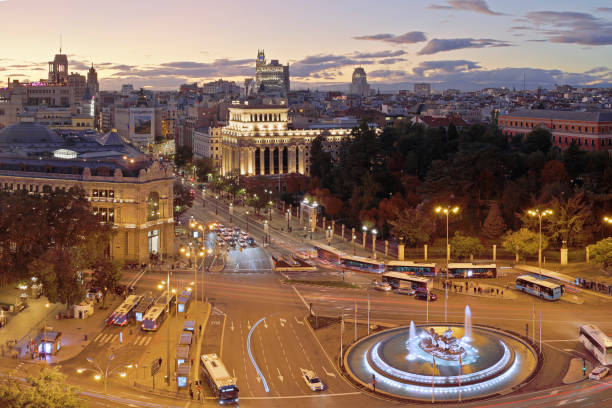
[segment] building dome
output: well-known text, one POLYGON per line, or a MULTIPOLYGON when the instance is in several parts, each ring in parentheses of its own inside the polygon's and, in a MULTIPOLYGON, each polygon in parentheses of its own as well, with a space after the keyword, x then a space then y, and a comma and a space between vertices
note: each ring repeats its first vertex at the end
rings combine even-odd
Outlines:
POLYGON ((55 132, 43 125, 27 121, 22 121, 10 125, 0 130, 0 145, 12 145, 35 144, 64 143, 63 138, 55 132))

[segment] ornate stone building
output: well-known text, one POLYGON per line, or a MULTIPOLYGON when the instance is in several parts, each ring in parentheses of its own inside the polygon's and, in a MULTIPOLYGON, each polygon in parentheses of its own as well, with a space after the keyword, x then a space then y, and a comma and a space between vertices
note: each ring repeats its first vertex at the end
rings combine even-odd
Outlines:
POLYGON ((324 136, 324 145, 334 156, 341 142, 351 134, 351 128, 329 128, 289 129, 288 107, 284 104, 270 105, 261 104, 241 103, 236 102, 229 109, 229 118, 228 125, 222 128, 221 133, 222 156, 221 175, 228 175, 235 172, 242 176, 264 176, 273 177, 276 181, 275 187, 280 191, 289 191, 281 176, 296 175, 308 176, 310 172, 309 163, 310 144, 319 135, 324 136))
POLYGON ((0 130, 0 188, 6 191, 25 190, 31 194, 40 194, 59 189, 66 190, 76 186, 83 189, 87 198, 91 202, 92 210, 100 217, 100 221, 112 224, 117 232, 108 246, 109 254, 115 259, 131 263, 146 262, 151 254, 174 255, 173 187, 174 170, 171 165, 149 160, 136 149, 123 141, 115 131, 101 136, 94 136, 67 134, 61 135, 40 124, 20 122, 0 130))

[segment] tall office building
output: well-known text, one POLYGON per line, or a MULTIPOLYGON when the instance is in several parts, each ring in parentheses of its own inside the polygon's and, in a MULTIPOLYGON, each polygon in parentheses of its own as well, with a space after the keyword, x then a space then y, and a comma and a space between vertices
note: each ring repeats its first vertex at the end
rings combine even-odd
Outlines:
POLYGON ((255 80, 256 92, 260 94, 275 94, 286 95, 289 91, 290 87, 289 70, 289 65, 281 65, 278 60, 271 60, 269 64, 267 63, 264 51, 259 49, 256 61, 256 78, 255 80))
POLYGON ((61 47, 60 50, 60 54, 56 54, 53 61, 48 62, 49 66, 48 79, 49 84, 63 84, 67 83, 68 77, 68 64, 67 55, 61 53, 61 47))
POLYGON ((99 85, 97 72, 94 67, 92 62, 92 65, 87 74, 87 87, 91 96, 96 96, 99 91, 99 85))
POLYGON ((414 92, 416 95, 423 96, 427 96, 431 94, 431 84, 429 83, 415 83, 414 86, 414 92))
POLYGON ((352 77, 352 82, 350 86, 350 94, 359 96, 364 97, 370 95, 370 88, 367 82, 367 76, 364 69, 359 67, 354 70, 352 77))

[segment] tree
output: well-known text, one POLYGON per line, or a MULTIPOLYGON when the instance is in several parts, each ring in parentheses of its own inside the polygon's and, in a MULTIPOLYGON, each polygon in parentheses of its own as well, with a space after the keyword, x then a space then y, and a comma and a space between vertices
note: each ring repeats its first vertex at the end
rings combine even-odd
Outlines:
POLYGON ((490 239, 495 239, 502 235, 505 231, 507 227, 505 222, 501 214, 500 208, 497 203, 493 203, 490 207, 489 212, 484 222, 482 232, 484 236, 490 239))
POLYGON ((196 170, 196 177, 200 182, 204 182, 208 180, 208 175, 214 173, 216 169, 215 168, 213 159, 209 157, 203 157, 205 158, 196 159, 194 163, 196 170))
POLYGON ((120 262, 108 259, 102 259, 94 267, 92 282, 93 286, 101 291, 103 295, 102 302, 103 308, 105 305, 106 295, 109 290, 113 290, 118 284, 122 277, 122 265, 120 262))
POLYGON ((589 255, 595 263, 600 264, 606 269, 612 266, 612 238, 606 238, 594 244, 588 246, 589 250, 589 255))
POLYGON ((418 208, 406 208, 399 215, 397 220, 389 221, 392 232, 399 237, 403 237, 404 241, 408 247, 415 247, 429 242, 434 229, 434 223, 431 217, 426 213, 417 207, 418 208))
POLYGON ((192 160, 193 154, 192 148, 188 146, 181 146, 176 148, 174 159, 175 164, 178 169, 184 166, 192 160))
POLYGON ((190 193, 190 189, 186 188, 183 184, 179 182, 175 182, 173 187, 174 191, 174 217, 179 216, 192 206, 194 198, 190 193))
POLYGON ((478 238, 474 237, 465 236, 457 231, 454 236, 450 241, 452 256, 461 259, 469 258, 468 257, 480 254, 484 249, 478 238))
POLYGON ((44 366, 33 375, 26 377, 26 384, 24 385, 11 376, 0 384, 0 400, 4 408, 86 408, 86 401, 80 397, 80 389, 66 384, 65 376, 59 372, 57 368, 50 368, 44 366))
POLYGON ((529 133, 528 133, 523 144, 523 150, 528 153, 539 151, 543 153, 547 153, 551 149, 552 145, 552 136, 551 132, 547 129, 540 127, 538 127, 529 133))
MULTIPOLYGON (((518 262, 520 256, 531 255, 538 253, 539 243, 539 234, 532 231, 526 228, 522 228, 519 230, 514 232, 510 231, 504 237, 502 241, 502 246, 506 249, 516 254, 516 261, 518 262)), ((542 236, 542 251, 549 245, 546 237, 542 236)))
POLYGON ((545 163, 542 169, 540 175, 540 179, 541 185, 551 184, 556 182, 561 183, 566 183, 570 180, 566 169, 564 164, 557 160, 550 160, 545 163))
POLYGON ((321 186, 326 187, 330 187, 331 183, 332 171, 333 166, 331 153, 326 151, 323 145, 324 140, 323 136, 318 136, 311 142, 310 161, 310 173, 311 177, 317 177, 320 181, 321 186))

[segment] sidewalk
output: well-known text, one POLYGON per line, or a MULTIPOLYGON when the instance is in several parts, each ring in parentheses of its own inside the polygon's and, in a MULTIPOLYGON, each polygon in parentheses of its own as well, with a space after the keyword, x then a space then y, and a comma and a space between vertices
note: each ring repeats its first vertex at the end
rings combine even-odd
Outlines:
POLYGON ((190 306, 186 314, 179 314, 178 319, 175 313, 168 317, 157 333, 155 339, 147 348, 138 362, 138 368, 133 377, 133 383, 135 388, 146 392, 185 397, 188 393, 189 388, 178 390, 176 374, 176 351, 183 325, 186 320, 195 320, 195 329, 187 363, 190 364, 190 379, 195 380, 199 375, 199 352, 204 334, 204 329, 210 313, 210 304, 197 301, 190 306), (151 376, 151 367, 152 361, 159 358, 163 360, 159 371, 155 377, 151 376), (167 356, 168 339, 167 334, 169 329, 164 325, 170 325, 170 362, 167 356), (167 363, 170 363, 170 383, 166 384, 167 363), (202 326, 202 332, 198 329, 202 326))
POLYGON ((562 381, 565 384, 571 384, 579 382, 588 379, 588 375, 594 367, 593 367, 592 363, 587 360, 586 363, 586 371, 583 370, 583 358, 571 358, 570 364, 566 373, 562 381))
MULTIPOLYGON (((502 300, 514 300, 518 298, 518 295, 511 289, 504 287, 476 281, 458 280, 452 280, 448 290, 450 294, 455 294, 487 298, 496 298, 502 300)), ((434 288, 444 292, 443 282, 434 282, 434 288)))

